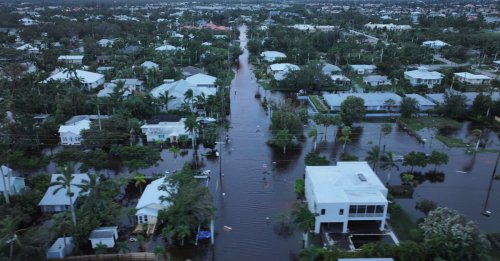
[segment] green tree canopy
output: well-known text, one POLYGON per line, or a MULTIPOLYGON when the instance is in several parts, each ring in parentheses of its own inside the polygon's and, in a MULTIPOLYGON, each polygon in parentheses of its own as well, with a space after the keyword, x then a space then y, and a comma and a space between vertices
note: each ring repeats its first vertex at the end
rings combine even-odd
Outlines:
POLYGON ((343 124, 347 126, 352 126, 353 123, 362 121, 366 114, 364 104, 364 99, 354 96, 349 96, 341 103, 339 115, 343 124))

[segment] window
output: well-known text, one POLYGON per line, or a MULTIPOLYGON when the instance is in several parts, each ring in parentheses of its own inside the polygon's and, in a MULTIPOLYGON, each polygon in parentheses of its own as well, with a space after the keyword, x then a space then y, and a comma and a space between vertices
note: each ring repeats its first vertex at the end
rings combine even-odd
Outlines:
POLYGON ((384 213, 384 206, 382 205, 377 205, 376 208, 376 213, 384 213))
POLYGON ((375 213, 375 206, 367 206, 367 213, 375 213))
POLYGON ((144 221, 145 223, 148 222, 148 216, 144 216, 144 221))
POLYGON ((358 206, 350 206, 349 210, 349 214, 356 214, 356 207, 358 206))
POLYGON ((326 209, 321 209, 321 215, 325 215, 326 211, 326 209))
POLYGON ((158 135, 159 140, 160 139, 164 139, 165 137, 165 135, 158 135))
POLYGON ((340 209, 339 211, 339 215, 343 215, 344 213, 344 209, 340 209))

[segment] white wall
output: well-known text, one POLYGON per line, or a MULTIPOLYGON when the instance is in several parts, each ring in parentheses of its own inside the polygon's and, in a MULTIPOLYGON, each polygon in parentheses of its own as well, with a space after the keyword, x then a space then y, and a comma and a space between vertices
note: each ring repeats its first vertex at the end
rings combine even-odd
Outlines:
POLYGON ((60 133, 61 144, 64 145, 81 145, 81 136, 73 133, 71 132, 68 132, 64 133, 60 133))

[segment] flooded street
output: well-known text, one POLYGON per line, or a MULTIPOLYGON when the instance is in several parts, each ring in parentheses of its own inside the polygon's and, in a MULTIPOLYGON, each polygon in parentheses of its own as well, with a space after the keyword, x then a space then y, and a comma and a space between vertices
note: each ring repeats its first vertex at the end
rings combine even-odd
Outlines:
MULTIPOLYGON (((295 253, 301 248, 301 238, 297 233, 286 237, 278 235, 274 230, 274 224, 277 216, 289 210, 295 201, 295 195, 293 191, 294 180, 302 177, 304 170, 304 165, 299 153, 295 152, 297 160, 290 158, 275 157, 271 148, 266 145, 269 135, 269 119, 257 100, 254 96, 258 87, 248 62, 249 52, 244 48, 244 52, 240 57, 240 65, 231 87, 231 127, 228 134, 231 138, 231 142, 222 148, 222 172, 221 185, 217 186, 214 196, 217 210, 216 225, 215 260, 290 260, 295 253), (265 175, 262 170, 267 167, 270 171, 270 175, 265 175), (230 231, 223 230, 223 226, 232 227, 230 231)), ((246 36, 245 27, 241 27, 240 42, 242 48, 246 47, 246 36)))

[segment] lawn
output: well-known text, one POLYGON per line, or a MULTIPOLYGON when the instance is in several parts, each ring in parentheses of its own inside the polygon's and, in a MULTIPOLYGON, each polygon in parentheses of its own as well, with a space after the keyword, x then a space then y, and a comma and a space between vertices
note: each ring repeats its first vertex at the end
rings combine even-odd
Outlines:
POLYGON ((468 143, 464 142, 462 139, 456 138, 452 138, 441 135, 437 135, 436 138, 448 147, 467 147, 468 143))
POLYGON ((424 128, 438 128, 436 129, 445 128, 458 128, 462 126, 462 123, 459 122, 452 119, 439 117, 421 117, 417 118, 402 118, 403 121, 412 129, 416 131, 418 131, 424 128))
POLYGON ((309 98, 316 108, 318 112, 322 113, 326 113, 329 112, 328 108, 324 103, 323 101, 319 96, 315 95, 308 95, 309 98))
POLYGON ((390 218, 389 222, 392 228, 400 241, 411 240, 411 230, 417 229, 416 223, 412 220, 408 214, 398 205, 395 202, 389 205, 390 218))

